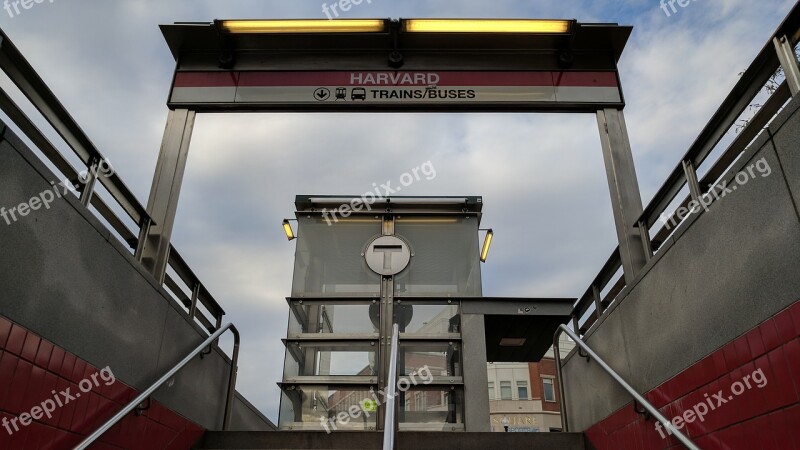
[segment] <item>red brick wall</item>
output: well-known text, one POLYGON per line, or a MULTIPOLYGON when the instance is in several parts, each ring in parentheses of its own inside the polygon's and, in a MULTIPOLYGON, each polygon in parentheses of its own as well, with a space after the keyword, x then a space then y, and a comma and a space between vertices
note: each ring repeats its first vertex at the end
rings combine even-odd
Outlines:
MULTIPOLYGON (((50 342, 0 316, 0 421, 7 419, 0 427, 0 449, 71 449, 134 398, 139 393, 118 380, 108 386, 100 377, 88 392, 82 392, 77 384, 101 370, 50 342), (30 413, 32 409, 46 400, 54 398, 53 390, 57 395, 68 388, 75 399, 55 408, 50 418, 43 416, 26 427, 17 422, 19 430, 15 431, 10 421, 24 413, 30 413)), ((204 434, 202 428, 152 400, 151 407, 141 417, 130 414, 103 436, 93 449, 160 449, 181 450, 188 449, 204 434)))
MULTIPOLYGON (((776 315, 646 394, 646 398, 667 418, 671 419, 704 402, 711 401, 715 408, 706 414, 703 421, 695 419, 681 430, 703 449, 749 450, 764 449, 787 450, 800 448, 800 302, 796 302, 793 306, 776 315), (737 396, 732 395, 731 387, 748 375, 760 370, 768 382, 761 388, 754 386, 737 396), (714 397, 721 389, 725 403, 720 405, 714 397)), ((587 435, 597 450, 623 450, 683 448, 674 437, 661 438, 652 419, 646 421, 634 412, 630 403, 588 430, 587 435)))
POLYGON ((554 412, 560 413, 560 398, 558 383, 556 376, 556 369, 554 359, 546 358, 537 363, 529 363, 530 378, 532 386, 531 388, 532 398, 537 399, 541 399, 543 411, 554 412), (544 375, 553 378, 554 390, 556 402, 546 402, 544 399, 542 376, 544 375))

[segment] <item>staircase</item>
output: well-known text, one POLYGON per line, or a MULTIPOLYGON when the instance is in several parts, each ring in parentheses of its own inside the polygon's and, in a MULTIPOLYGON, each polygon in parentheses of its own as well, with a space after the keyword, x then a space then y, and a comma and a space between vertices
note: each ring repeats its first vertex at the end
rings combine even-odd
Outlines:
MULTIPOLYGON (((587 450, 584 434, 578 433, 458 433, 436 432, 400 432, 397 436, 397 450, 427 450, 431 449, 476 450, 497 449, 508 450, 516 449, 539 450, 587 450)), ((329 434, 320 432, 273 431, 271 432, 206 432, 201 441, 194 447, 198 450, 247 449, 277 449, 288 450, 329 449, 367 450, 382 448, 383 432, 337 432, 329 434)))

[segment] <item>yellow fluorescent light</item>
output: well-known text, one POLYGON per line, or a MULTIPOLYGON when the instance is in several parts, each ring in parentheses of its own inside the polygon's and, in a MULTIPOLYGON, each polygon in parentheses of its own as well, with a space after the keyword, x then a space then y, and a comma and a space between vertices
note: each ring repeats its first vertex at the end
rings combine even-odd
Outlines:
POLYGON ((485 263, 487 261, 488 257, 489 250, 491 246, 493 238, 493 230, 489 229, 486 234, 485 240, 483 246, 480 257, 480 261, 485 263))
POLYGON ((296 237, 290 223, 288 219, 284 219, 286 220, 283 220, 283 228, 288 240, 290 241, 295 239, 296 237))
POLYGON ((358 33, 381 32, 385 30, 385 21, 378 19, 338 19, 336 20, 230 20, 222 21, 222 28, 231 33, 252 33, 256 34, 277 33, 358 33))
POLYGON ((540 33, 544 34, 553 33, 569 33, 571 21, 559 20, 516 20, 512 19, 494 20, 462 19, 410 19, 405 22, 406 32, 436 33, 540 33))

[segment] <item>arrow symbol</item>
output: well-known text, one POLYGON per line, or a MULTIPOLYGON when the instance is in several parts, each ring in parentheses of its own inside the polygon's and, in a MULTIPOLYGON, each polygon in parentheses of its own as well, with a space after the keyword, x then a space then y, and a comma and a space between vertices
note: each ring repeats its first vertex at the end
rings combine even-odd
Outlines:
POLYGON ((323 101, 330 97, 330 91, 326 88, 317 88, 314 93, 314 97, 319 101, 323 101))

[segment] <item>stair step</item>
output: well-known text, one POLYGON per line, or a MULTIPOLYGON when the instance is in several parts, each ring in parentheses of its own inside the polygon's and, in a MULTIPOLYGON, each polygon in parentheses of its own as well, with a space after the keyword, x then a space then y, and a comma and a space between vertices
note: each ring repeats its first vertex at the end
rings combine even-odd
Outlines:
MULTIPOLYGON (((322 432, 282 431, 271 431, 269 432, 206 432, 201 441, 194 447, 198 450, 244 450, 265 449, 298 450, 322 449, 339 450, 373 450, 382 448, 383 432, 336 432, 329 434, 322 432)), ((452 432, 409 432, 398 433, 396 448, 400 450, 455 449, 460 450, 511 449, 544 450, 586 450, 584 436, 580 433, 474 433, 452 432)))

